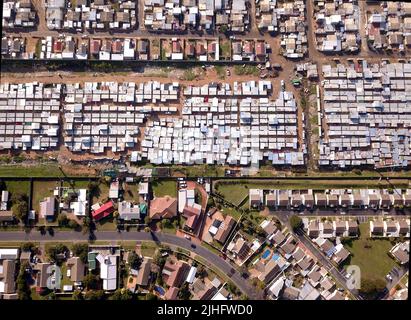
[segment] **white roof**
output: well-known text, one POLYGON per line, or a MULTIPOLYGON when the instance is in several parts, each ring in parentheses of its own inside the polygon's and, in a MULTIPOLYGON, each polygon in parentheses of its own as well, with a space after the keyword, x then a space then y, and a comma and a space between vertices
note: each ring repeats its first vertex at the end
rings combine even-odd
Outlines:
POLYGON ((194 281, 196 272, 197 272, 197 268, 193 266, 192 266, 187 276, 186 281, 187 282, 191 284, 194 281))
POLYGON ((106 290, 113 290, 117 289, 117 257, 112 255, 104 256, 100 254, 95 258, 99 261, 100 265, 100 277, 103 281, 103 289, 106 290))
POLYGON ((17 248, 9 248, 5 249, 0 249, 0 260, 7 259, 13 260, 18 258, 19 249, 17 248))

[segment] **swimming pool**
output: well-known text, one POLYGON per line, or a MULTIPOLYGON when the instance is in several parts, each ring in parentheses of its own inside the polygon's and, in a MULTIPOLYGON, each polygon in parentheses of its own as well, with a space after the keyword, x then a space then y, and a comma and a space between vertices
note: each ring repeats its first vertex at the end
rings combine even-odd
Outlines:
POLYGON ((164 288, 163 288, 159 286, 155 286, 154 289, 154 290, 160 294, 162 297, 165 293, 165 292, 164 288))
POLYGON ((267 259, 271 252, 271 250, 270 249, 266 249, 263 253, 261 257, 264 259, 267 259))
POLYGON ((272 258, 274 261, 278 260, 280 256, 277 254, 273 254, 272 258))

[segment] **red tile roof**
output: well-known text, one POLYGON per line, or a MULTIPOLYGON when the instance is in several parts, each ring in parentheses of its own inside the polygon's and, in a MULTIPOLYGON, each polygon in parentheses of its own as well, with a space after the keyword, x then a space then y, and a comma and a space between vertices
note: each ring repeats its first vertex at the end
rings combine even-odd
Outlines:
POLYGON ((114 210, 113 202, 111 201, 109 201, 96 210, 94 210, 92 214, 93 218, 97 221, 110 215, 114 210))

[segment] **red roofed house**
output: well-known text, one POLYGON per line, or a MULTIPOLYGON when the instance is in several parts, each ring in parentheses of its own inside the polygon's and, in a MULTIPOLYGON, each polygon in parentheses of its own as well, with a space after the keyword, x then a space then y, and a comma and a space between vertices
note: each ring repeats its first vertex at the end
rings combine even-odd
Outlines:
POLYGON ((190 266, 186 263, 182 261, 177 261, 176 263, 172 263, 172 262, 168 260, 165 264, 162 273, 163 278, 166 284, 170 287, 180 287, 184 282, 190 269, 190 266))
POLYGON ((166 197, 160 197, 156 198, 151 201, 150 206, 149 215, 151 219, 171 218, 177 215, 177 200, 168 196, 164 196, 166 197))
POLYGON ((175 41, 173 41, 172 44, 172 52, 175 53, 180 53, 181 51, 181 45, 179 41, 177 40, 175 41))
POLYGON ((98 54, 100 50, 101 41, 96 39, 92 39, 94 40, 91 40, 90 49, 90 53, 93 55, 98 55, 98 54))
POLYGON ((178 300, 178 296, 179 288, 173 287, 172 287, 168 289, 164 296, 165 299, 168 300, 178 300))
POLYGON ((58 40, 54 42, 53 47, 53 52, 56 53, 62 53, 63 49, 63 42, 60 40, 58 40))
POLYGON ((98 221, 109 216, 114 210, 113 202, 111 200, 92 212, 92 215, 95 220, 98 221))
POLYGON ((186 205, 183 210, 182 215, 187 219, 184 226, 192 230, 194 230, 196 226, 199 216, 200 218, 201 212, 201 205, 195 203, 192 205, 186 205))

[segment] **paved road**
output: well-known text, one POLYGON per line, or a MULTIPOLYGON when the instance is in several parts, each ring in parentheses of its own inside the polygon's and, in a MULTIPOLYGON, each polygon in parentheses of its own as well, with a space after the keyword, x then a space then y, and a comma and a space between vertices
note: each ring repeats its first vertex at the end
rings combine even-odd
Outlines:
MULTIPOLYGON (((291 231, 296 238, 313 254, 319 263, 327 269, 327 270, 341 286, 352 294, 356 298, 358 298, 358 294, 356 290, 350 290, 347 286, 346 280, 340 272, 326 256, 312 243, 311 239, 307 238, 302 230, 299 232, 295 232, 291 231)), ((283 214, 276 214, 282 224, 287 226, 289 230, 293 230, 292 229, 289 224, 289 215, 283 214)))
MULTIPOLYGON (((251 299, 262 299, 262 297, 248 281, 242 277, 238 271, 226 261, 222 258, 203 247, 197 244, 195 248, 191 247, 192 243, 188 240, 174 235, 161 233, 133 232, 128 232, 103 231, 99 232, 94 232, 95 240, 104 241, 154 241, 161 243, 172 245, 191 251, 200 256, 208 262, 226 274, 239 289, 251 299)), ((72 231, 56 231, 53 236, 49 234, 43 235, 38 232, 24 233, 26 232, 0 232, 0 241, 16 241, 20 242, 27 241, 43 242, 58 241, 88 241, 90 235, 72 231)))

